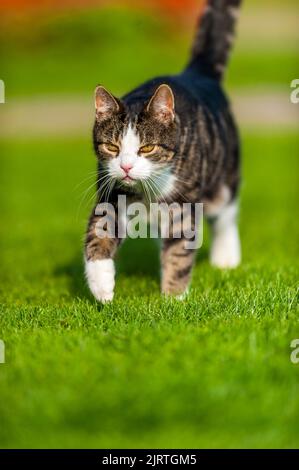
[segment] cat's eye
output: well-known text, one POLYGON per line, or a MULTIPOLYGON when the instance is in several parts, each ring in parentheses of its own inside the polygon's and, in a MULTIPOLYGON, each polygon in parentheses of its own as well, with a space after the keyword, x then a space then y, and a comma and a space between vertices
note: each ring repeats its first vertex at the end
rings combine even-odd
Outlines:
POLYGON ((146 153, 144 154, 151 153, 152 153, 156 147, 156 145, 144 145, 146 146, 142 146, 139 150, 140 153, 146 153))
POLYGON ((107 143, 103 144, 103 146, 104 150, 108 151, 108 152, 116 154, 119 153, 119 147, 117 145, 110 143, 107 143))

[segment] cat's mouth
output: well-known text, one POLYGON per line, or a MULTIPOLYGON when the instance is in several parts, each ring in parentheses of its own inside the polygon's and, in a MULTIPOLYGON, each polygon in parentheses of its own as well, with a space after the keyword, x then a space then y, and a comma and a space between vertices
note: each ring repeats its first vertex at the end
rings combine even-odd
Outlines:
POLYGON ((121 181, 125 183, 130 185, 135 184, 136 180, 136 179, 131 177, 128 175, 126 175, 121 181))

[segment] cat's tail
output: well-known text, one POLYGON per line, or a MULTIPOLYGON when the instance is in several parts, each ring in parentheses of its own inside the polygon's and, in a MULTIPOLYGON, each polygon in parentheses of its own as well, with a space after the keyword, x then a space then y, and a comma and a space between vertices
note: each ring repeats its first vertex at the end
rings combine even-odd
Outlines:
POLYGON ((189 67, 195 68, 206 75, 221 81, 223 76, 234 37, 236 20, 238 19, 239 10, 242 0, 206 0, 204 9, 200 17, 192 49, 191 59, 189 67))

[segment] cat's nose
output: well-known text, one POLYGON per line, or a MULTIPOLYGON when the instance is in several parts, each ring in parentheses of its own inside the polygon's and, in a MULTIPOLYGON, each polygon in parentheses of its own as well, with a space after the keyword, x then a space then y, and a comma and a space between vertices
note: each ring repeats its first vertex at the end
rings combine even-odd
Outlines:
POLYGON ((124 170, 127 175, 131 169, 132 169, 133 165, 129 164, 121 164, 120 167, 124 170))

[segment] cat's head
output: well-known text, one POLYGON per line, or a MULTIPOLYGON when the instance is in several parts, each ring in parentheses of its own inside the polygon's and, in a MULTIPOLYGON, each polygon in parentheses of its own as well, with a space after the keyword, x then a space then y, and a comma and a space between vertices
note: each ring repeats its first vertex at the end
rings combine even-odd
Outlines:
POLYGON ((102 86, 96 87, 95 96, 96 119, 94 130, 94 144, 97 155, 103 169, 104 177, 126 187, 147 190, 157 195, 164 196, 171 192, 174 181, 174 176, 172 171, 177 139, 177 121, 175 113, 175 105, 173 92, 168 85, 163 84, 158 87, 150 98, 144 102, 131 105, 114 97, 102 86))

